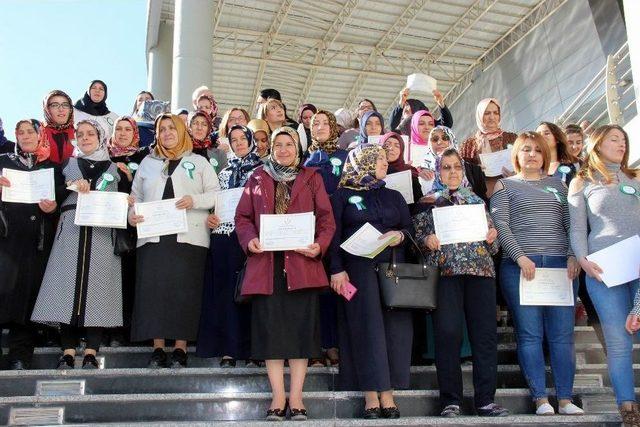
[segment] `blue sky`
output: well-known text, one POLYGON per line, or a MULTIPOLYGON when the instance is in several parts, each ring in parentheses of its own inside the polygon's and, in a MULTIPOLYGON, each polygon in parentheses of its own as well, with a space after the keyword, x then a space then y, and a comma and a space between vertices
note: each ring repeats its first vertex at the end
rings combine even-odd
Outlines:
POLYGON ((19 119, 32 117, 42 120, 42 99, 47 92, 54 89, 61 89, 68 93, 74 101, 82 97, 92 79, 102 79, 108 86, 107 104, 110 110, 120 114, 130 114, 135 97, 140 90, 146 89, 145 39, 146 35, 146 0, 0 0, 0 113, 7 136, 14 141, 14 126, 19 119))

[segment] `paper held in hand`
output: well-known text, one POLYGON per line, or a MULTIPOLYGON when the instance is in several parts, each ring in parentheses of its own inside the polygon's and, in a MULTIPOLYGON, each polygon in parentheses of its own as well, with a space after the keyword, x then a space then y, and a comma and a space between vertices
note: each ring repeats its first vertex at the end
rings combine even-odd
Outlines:
POLYGON ((102 191, 91 191, 87 193, 79 193, 78 196, 74 221, 74 225, 85 226, 114 228, 127 229, 128 203, 128 197, 127 193, 102 191))
POLYGON ((54 175, 54 170, 51 168, 42 169, 34 171, 23 171, 6 168, 2 170, 2 176, 8 179, 11 185, 10 187, 2 187, 1 201, 6 202, 31 204, 38 203, 42 200, 55 200, 54 175))
POLYGON ((433 208, 433 217, 435 233, 441 245, 457 243, 466 243, 486 240, 488 229, 488 224, 484 204, 473 204, 471 205, 460 205, 437 208, 433 208))
POLYGON ((512 147, 491 153, 480 153, 479 155, 485 176, 490 177, 496 177, 503 174, 503 168, 513 173, 513 166, 511 161, 512 147))
POLYGON ((601 268, 603 272, 600 276, 607 287, 612 287, 620 285, 639 278, 640 274, 640 237, 635 235, 587 256, 587 260, 595 263, 601 268))
POLYGON ((356 232, 339 246, 347 252, 353 255, 369 258, 374 258, 386 248, 393 241, 394 237, 393 235, 381 240, 378 238, 383 235, 374 227, 370 223, 366 223, 360 228, 356 232))
POLYGON ((134 210, 136 215, 143 215, 144 221, 137 224, 137 234, 139 239, 159 236, 176 234, 188 232, 188 227, 187 214, 185 209, 178 209, 175 205, 178 200, 177 198, 134 204, 134 210))
POLYGON ((567 268, 536 268, 534 279, 530 281, 525 279, 521 273, 519 287, 520 305, 541 306, 574 306, 574 298, 572 282, 568 277, 567 268))
POLYGON ((433 91, 437 89, 437 80, 431 76, 421 73, 415 73, 407 76, 407 81, 406 86, 411 92, 415 92, 427 94, 432 94, 433 91))
POLYGON ((259 239, 263 250, 268 251, 280 251, 300 249, 304 249, 314 243, 315 231, 315 216, 312 211, 307 213, 287 214, 260 214, 260 230, 259 239))
POLYGON ((244 187, 238 188, 223 190, 216 193, 215 214, 219 219, 221 224, 224 223, 235 223, 235 212, 241 197, 244 191, 244 187))
POLYGON ((399 172, 387 175, 384 179, 387 188, 395 190, 401 193, 405 200, 408 205, 414 203, 413 190, 412 179, 412 175, 410 170, 405 171, 399 172))

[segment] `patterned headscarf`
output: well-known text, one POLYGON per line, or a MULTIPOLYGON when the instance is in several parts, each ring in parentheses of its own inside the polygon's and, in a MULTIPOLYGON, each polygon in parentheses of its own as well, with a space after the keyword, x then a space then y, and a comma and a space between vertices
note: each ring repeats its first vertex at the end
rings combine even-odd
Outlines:
POLYGON ((431 138, 436 131, 442 131, 449 139, 449 144, 443 151, 449 148, 457 148, 457 141, 455 135, 449 127, 439 125, 435 127, 430 131, 429 138, 429 144, 428 149, 422 162, 418 167, 431 170, 435 170, 436 164, 436 160, 441 156, 436 154, 432 147, 431 138))
POLYGON ((300 154, 302 150, 299 140, 298 133, 293 129, 289 127, 282 127, 275 130, 271 136, 270 152, 270 156, 264 163, 264 171, 276 181, 275 198, 275 214, 283 214, 287 212, 290 202, 290 195, 292 186, 291 182, 296 178, 300 171, 299 165, 300 159, 300 154), (283 166, 277 163, 275 159, 275 154, 274 145, 276 137, 281 134, 286 134, 290 136, 296 144, 296 154, 293 166, 283 166))
POLYGON ((40 163, 48 159, 50 155, 50 146, 44 135, 44 130, 41 122, 35 119, 25 119, 17 122, 15 129, 16 141, 14 149, 15 154, 21 158, 25 164, 29 166, 33 165, 32 158, 35 157, 35 163, 40 163), (34 128, 38 136, 38 141, 37 146, 34 152, 30 153, 25 152, 22 150, 18 141, 18 130, 21 124, 28 123, 34 128))
POLYGON ((181 158, 186 154, 191 153, 193 149, 193 144, 191 138, 188 133, 185 124, 181 118, 170 113, 162 113, 156 118, 155 127, 155 131, 156 139, 154 149, 154 154, 161 158, 169 160, 176 160, 181 158), (170 149, 163 147, 160 141, 160 125, 162 120, 168 118, 173 122, 178 134, 178 142, 176 146, 170 149))
POLYGON ((387 152, 387 159, 388 157, 388 151, 385 145, 389 139, 394 138, 399 142, 400 148, 400 153, 398 158, 394 161, 388 163, 388 170, 395 172, 399 172, 407 170, 411 171, 412 176, 417 177, 418 173, 417 169, 411 166, 405 162, 404 157, 405 145, 404 140, 401 135, 395 132, 388 132, 381 138, 379 143, 387 152))
POLYGON ((312 142, 308 149, 310 153, 313 153, 320 150, 325 152, 328 156, 337 150, 339 133, 336 117, 331 112, 324 110, 318 110, 311 119, 311 130, 312 142), (325 115, 329 121, 330 133, 328 139, 323 142, 319 142, 314 134, 314 125, 319 114, 325 115))
POLYGON ((501 111, 501 106, 497 99, 493 98, 485 98, 478 103, 476 110, 476 123, 478 127, 478 131, 476 133, 477 147, 481 153, 491 152, 490 141, 503 135, 503 130, 499 127, 495 132, 489 132, 485 127, 483 121, 484 114, 490 103, 494 103, 501 111))
POLYGON ((369 144, 360 144, 350 151, 343 170, 343 176, 338 186, 355 190, 367 190, 379 188, 385 185, 385 181, 377 179, 375 175, 377 159, 379 154, 383 149, 379 145, 369 144))
POLYGON ((50 128, 57 130, 64 130, 69 128, 73 128, 74 117, 73 114, 73 104, 71 98, 64 92, 60 90, 55 90, 48 93, 43 100, 43 108, 45 120, 46 122, 45 127, 50 128), (50 99, 55 96, 59 96, 64 97, 71 107, 69 117, 67 121, 63 124, 57 124, 51 115, 48 110, 48 103, 50 99))
POLYGON ((442 156, 438 157, 436 161, 435 177, 432 189, 429 193, 446 199, 456 204, 481 204, 485 202, 482 199, 474 193, 465 173, 465 163, 461 156, 457 154, 462 166, 462 179, 460 184, 456 190, 452 191, 442 182, 441 174, 442 160, 442 156))
POLYGON ((344 130, 352 128, 353 123, 354 119, 354 115, 346 108, 340 108, 334 113, 338 125, 343 127, 344 130))
POLYGON ((93 161, 101 161, 110 160, 109 152, 107 146, 107 141, 106 136, 102 127, 97 121, 90 119, 86 119, 79 121, 76 125, 76 134, 81 124, 88 124, 96 130, 98 137, 98 146, 96 150, 89 154, 86 154, 77 147, 74 153, 75 157, 93 161))
MULTIPOLYGON (((211 117, 203 110, 196 110, 196 111, 189 113, 187 120, 188 126, 188 132, 191 138, 193 145, 194 149, 208 149, 212 144, 211 137, 211 133, 213 129, 213 123, 211 117), (195 138, 191 129, 193 120, 198 116, 202 117, 206 120, 207 128, 206 134, 205 138, 201 140, 195 138)), ((199 99, 206 95, 204 95, 197 98, 199 99)))
POLYGON ((425 141, 420 134, 418 127, 419 121, 421 117, 425 116, 429 116, 433 120, 435 125, 435 120, 430 112, 426 110, 419 110, 413 114, 411 121, 411 143, 421 145, 427 145, 429 141, 425 141))
POLYGON ((196 106, 200 100, 205 99, 209 100, 211 102, 212 108, 212 112, 210 116, 210 118, 212 121, 216 118, 218 110, 218 106, 213 96, 209 94, 205 93, 197 97, 196 102, 196 106))
POLYGON ((316 114, 318 110, 317 109, 313 104, 304 104, 299 108, 298 121, 300 123, 302 123, 302 116, 304 112, 304 111, 309 110, 313 112, 313 114, 316 114))
POLYGON ((116 120, 113 129, 113 133, 109 141, 108 146, 109 152, 111 157, 116 157, 129 156, 137 152, 139 148, 139 144, 140 140, 139 131, 136 121, 130 116, 122 116, 116 120), (121 147, 117 144, 115 134, 118 123, 123 121, 127 122, 133 127, 133 135, 131 143, 125 147, 121 147))
POLYGON ((362 144, 368 143, 368 135, 366 131, 366 124, 371 117, 374 116, 379 118, 381 126, 381 134, 385 133, 384 132, 384 119, 382 115, 377 111, 375 110, 371 110, 364 113, 360 121, 359 138, 359 143, 362 144))
POLYGON ((252 171, 262 163, 256 152, 256 145, 254 140, 252 131, 246 127, 241 125, 235 125, 230 128, 228 135, 231 140, 231 133, 235 130, 241 130, 247 139, 249 150, 247 154, 242 157, 238 157, 233 149, 233 145, 230 141, 230 145, 233 152, 233 157, 229 160, 227 168, 220 172, 219 177, 222 189, 238 188, 244 186, 252 171))

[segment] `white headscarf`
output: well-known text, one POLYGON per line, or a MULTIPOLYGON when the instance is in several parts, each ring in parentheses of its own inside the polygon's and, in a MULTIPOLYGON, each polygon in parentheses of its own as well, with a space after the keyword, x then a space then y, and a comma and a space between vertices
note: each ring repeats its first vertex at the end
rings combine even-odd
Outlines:
POLYGON ((94 120, 90 119, 85 119, 78 122, 75 127, 76 135, 80 124, 88 124, 95 128, 98 135, 98 146, 95 151, 88 155, 84 153, 76 146, 74 153, 74 157, 81 158, 93 161, 101 161, 110 160, 110 156, 108 151, 106 134, 100 124, 94 120))

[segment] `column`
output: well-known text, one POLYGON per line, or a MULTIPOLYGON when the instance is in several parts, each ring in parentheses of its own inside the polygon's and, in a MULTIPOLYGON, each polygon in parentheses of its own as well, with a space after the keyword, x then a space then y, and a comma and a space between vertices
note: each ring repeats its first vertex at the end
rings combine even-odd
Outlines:
POLYGON ((148 50, 148 70, 147 87, 149 91, 153 93, 155 98, 161 100, 170 101, 171 99, 173 47, 173 25, 165 22, 160 22, 158 33, 157 44, 148 50))

